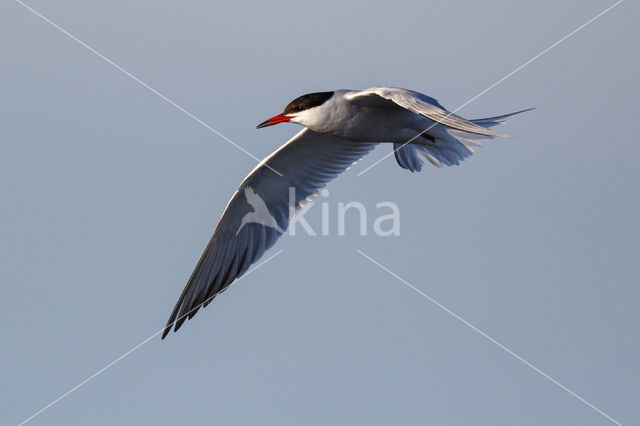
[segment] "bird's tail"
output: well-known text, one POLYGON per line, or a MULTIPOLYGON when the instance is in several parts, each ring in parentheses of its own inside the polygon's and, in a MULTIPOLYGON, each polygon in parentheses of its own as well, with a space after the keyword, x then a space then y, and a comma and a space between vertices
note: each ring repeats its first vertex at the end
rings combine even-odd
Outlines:
POLYGON ((529 108, 523 110, 503 115, 493 117, 485 118, 470 120, 472 122, 481 126, 490 128, 499 124, 505 123, 506 118, 535 109, 536 108, 529 108))
MULTIPOLYGON (((474 152, 476 148, 480 147, 483 140, 493 139, 493 136, 480 135, 450 128, 445 126, 435 126, 429 133, 429 139, 418 137, 415 142, 406 144, 394 143, 394 153, 397 161, 400 166, 413 172, 420 171, 425 160, 438 167, 457 165, 474 152)), ((506 118, 534 109, 531 108, 499 116, 469 120, 474 123, 488 128, 504 123, 506 118)))

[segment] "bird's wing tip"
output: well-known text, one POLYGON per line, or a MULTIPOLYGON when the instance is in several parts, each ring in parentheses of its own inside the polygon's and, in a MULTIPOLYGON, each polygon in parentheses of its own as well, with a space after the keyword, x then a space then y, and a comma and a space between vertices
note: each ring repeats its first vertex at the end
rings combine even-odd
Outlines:
POLYGON ((172 329, 174 325, 174 322, 173 322, 166 324, 161 336, 161 340, 164 340, 168 335, 172 329))

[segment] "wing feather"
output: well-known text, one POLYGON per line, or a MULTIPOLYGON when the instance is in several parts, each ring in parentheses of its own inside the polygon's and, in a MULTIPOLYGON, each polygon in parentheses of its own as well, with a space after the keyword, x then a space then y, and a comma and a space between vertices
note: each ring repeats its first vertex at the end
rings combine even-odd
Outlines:
POLYGON ((437 124, 441 124, 448 127, 470 133, 487 136, 500 137, 507 137, 507 135, 500 134, 479 124, 465 119, 448 111, 438 103, 435 99, 414 91, 399 88, 383 87, 376 87, 360 91, 355 91, 345 96, 352 101, 361 105, 375 106, 380 104, 381 100, 385 100, 390 101, 401 107, 427 118, 437 124))
POLYGON ((216 295, 225 290, 235 279, 239 277, 269 249, 282 234, 274 228, 260 223, 245 223, 241 229, 243 216, 254 211, 246 197, 245 188, 249 187, 265 204, 280 228, 286 231, 289 221, 289 187, 295 187, 295 208, 299 208, 302 201, 312 198, 324 186, 373 149, 376 143, 355 142, 314 132, 305 128, 279 149, 264 160, 244 179, 230 200, 207 246, 177 302, 164 329, 162 339, 173 327, 176 332, 187 318, 191 319, 201 307, 206 307, 216 295), (277 175, 274 170, 278 171, 282 176, 277 175))

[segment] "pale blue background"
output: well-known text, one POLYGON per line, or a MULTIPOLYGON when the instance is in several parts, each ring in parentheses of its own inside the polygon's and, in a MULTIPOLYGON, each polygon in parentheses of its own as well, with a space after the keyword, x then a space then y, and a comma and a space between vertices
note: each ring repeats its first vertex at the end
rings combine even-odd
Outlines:
MULTIPOLYGON (((355 231, 349 237, 284 237, 276 246, 285 252, 232 288, 165 341, 156 338, 32 421, 33 425, 144 425, 208 424, 235 425, 611 424, 608 420, 396 280, 354 251, 361 249, 624 424, 639 424, 639 331, 640 146, 638 135, 640 61, 638 56, 640 5, 626 2, 459 112, 472 119, 532 106, 539 108, 500 128, 518 139, 491 143, 461 167, 408 173, 390 158, 360 177, 355 175, 390 150, 383 146, 330 186, 332 214, 338 201, 357 200, 372 208, 379 201, 393 201, 402 209, 400 238, 358 237, 355 231)), ((0 4, 1 103, 0 184, 0 423, 15 425, 162 327, 236 184, 256 165, 254 160, 198 124, 14 2, 0 4)), ((31 0, 29 4, 262 159, 298 130, 293 124, 257 131, 255 125, 283 108, 294 97, 310 91, 392 84, 424 92, 455 108, 613 3, 598 1, 260 2, 57 1, 31 0)), ((309 219, 320 224, 317 204, 309 219)))

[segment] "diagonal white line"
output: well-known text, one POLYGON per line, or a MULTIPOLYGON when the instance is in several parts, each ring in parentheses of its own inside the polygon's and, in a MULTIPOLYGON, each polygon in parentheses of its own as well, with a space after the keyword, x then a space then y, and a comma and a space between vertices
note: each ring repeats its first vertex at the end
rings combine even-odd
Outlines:
MULTIPOLYGON (((77 43, 84 47, 103 60, 165 101, 183 113, 203 126, 260 163, 261 160, 233 141, 179 105, 131 73, 84 42, 37 11, 20 0, 14 0, 19 4, 70 38, 77 43)), ((277 174, 282 177, 282 174, 265 163, 263 164, 277 174)))
POLYGON ((614 423, 621 426, 621 423, 617 421, 567 387, 562 384, 546 373, 535 366, 525 359, 502 344, 495 339, 484 332, 455 313, 402 278, 360 250, 356 249, 358 253, 391 275, 422 296, 439 307, 452 316, 496 345, 550 381, 558 386, 614 423))
MULTIPOLYGON (((162 328, 139 343, 135 346, 112 361, 102 368, 79 383, 70 389, 23 421, 18 426, 22 426, 54 405, 84 385, 114 365, 144 345, 164 331, 166 326, 163 326, 162 328)), ((279 250, 279 251, 254 267, 243 276, 232 283, 227 288, 236 283, 250 274, 283 252, 283 250, 279 250)), ((183 317, 187 315, 211 299, 207 299, 183 315, 183 317)))
POLYGON ((443 120, 455 113, 489 91, 545 54, 587 26, 622 3, 625 0, 619 0, 601 12, 548 47, 488 87, 449 113, 444 117, 433 124, 400 146, 384 156, 356 175, 360 176, 387 158, 395 153, 395 152, 411 142, 423 133, 429 130, 438 124, 443 120))

